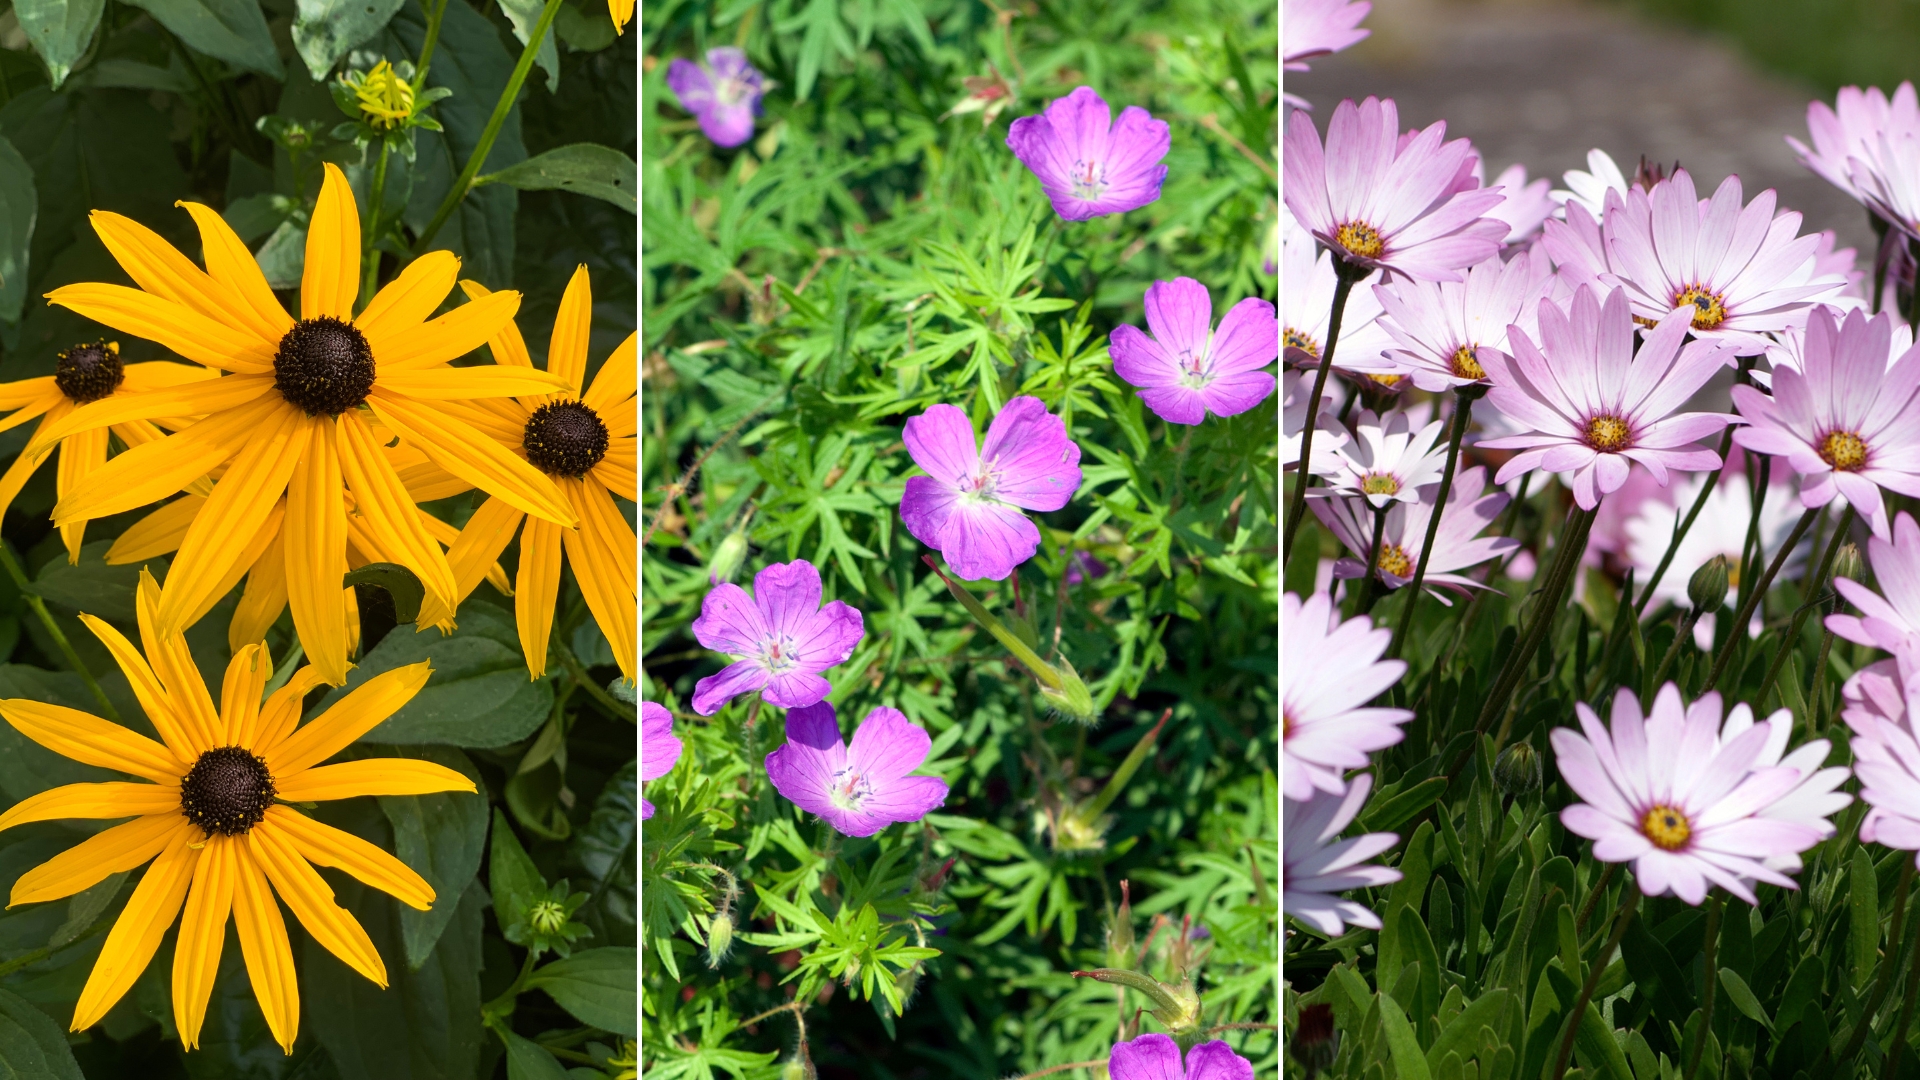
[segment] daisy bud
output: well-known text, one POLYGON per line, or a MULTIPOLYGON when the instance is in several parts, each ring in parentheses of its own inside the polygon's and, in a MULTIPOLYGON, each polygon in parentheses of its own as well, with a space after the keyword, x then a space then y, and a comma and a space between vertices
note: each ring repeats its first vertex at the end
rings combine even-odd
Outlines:
POLYGON ((1722 554, 1713 557, 1693 573, 1688 586, 1688 597, 1696 610, 1703 613, 1718 611, 1725 603, 1729 589, 1730 575, 1729 560, 1722 554))
POLYGON ((1338 1051, 1338 1035, 1331 1006, 1321 1003, 1302 1006, 1293 1037, 1289 1042, 1289 1054, 1301 1065, 1309 1079, 1331 1066, 1338 1051))
POLYGON ((1832 575, 1836 578, 1844 578, 1855 581, 1860 579, 1864 566, 1862 555, 1857 545, 1850 542, 1843 545, 1835 556, 1832 575))
POLYGON ((748 540, 744 531, 735 531, 727 535, 716 548, 708 565, 709 586, 717 585, 722 582, 729 582, 742 565, 748 552, 748 540))
POLYGON ((1508 746, 1497 758, 1493 771, 1494 778, 1500 789, 1510 795, 1518 796, 1539 790, 1543 780, 1543 765, 1539 754, 1529 743, 1523 742, 1508 746))

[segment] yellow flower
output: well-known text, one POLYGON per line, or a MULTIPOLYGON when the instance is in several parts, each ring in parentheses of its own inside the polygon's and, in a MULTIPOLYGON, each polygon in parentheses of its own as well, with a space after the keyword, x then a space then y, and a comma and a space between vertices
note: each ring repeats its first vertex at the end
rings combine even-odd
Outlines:
MULTIPOLYGON (((515 597, 519 638, 532 676, 544 674, 560 579, 563 547, 594 618, 608 640, 625 677, 634 679, 637 662, 637 537, 613 499, 637 500, 637 339, 632 333, 613 351, 583 394, 581 390, 586 364, 592 308, 589 274, 582 265, 572 278, 560 304, 547 355, 547 372, 565 379, 568 391, 449 406, 558 483, 582 524, 576 532, 565 532, 546 521, 531 519, 522 534, 515 597)), ((480 583, 527 515, 497 496, 480 505, 448 552, 462 600, 480 583)), ((533 367, 519 329, 510 320, 489 343, 497 364, 512 368, 533 367)), ((474 281, 460 283, 474 303, 487 303, 492 294, 474 281)))
POLYGON ((376 675, 305 726, 298 726, 302 697, 322 682, 315 667, 303 667, 281 688, 261 701, 274 666, 264 642, 239 650, 228 666, 217 711, 181 634, 158 629, 159 587, 143 571, 137 597, 143 655, 114 627, 89 615, 80 616, 116 659, 162 742, 79 710, 21 699, 0 700, 0 716, 29 738, 64 756, 148 781, 72 784, 31 796, 0 815, 0 829, 38 820, 131 818, 19 876, 8 906, 61 899, 152 861, 113 927, 75 1007, 71 1030, 83 1030, 100 1021, 146 969, 169 926, 181 916, 171 982, 175 1021, 185 1047, 196 1048, 231 912, 255 995, 277 1041, 289 1054, 298 1032, 299 998, 293 958, 276 893, 318 943, 383 988, 387 981, 383 960, 356 918, 340 906, 313 864, 335 867, 421 911, 431 907, 435 891, 418 873, 372 843, 309 818, 283 802, 310 802, 366 795, 411 795, 476 789, 465 776, 434 763, 403 759, 370 759, 320 765, 410 701, 429 678, 427 662, 376 675))
POLYGON ((634 10, 634 0, 608 0, 609 13, 616 30, 617 35, 622 34, 624 27, 632 18, 634 10))
MULTIPOLYGON (((200 367, 168 362, 125 364, 120 357, 118 342, 101 341, 79 344, 56 355, 55 374, 0 385, 0 411, 13 410, 0 424, 1 432, 40 417, 35 436, 85 404, 115 396, 162 388, 213 378, 218 372, 200 367)), ((59 441, 60 455, 56 476, 57 492, 61 497, 107 461, 109 432, 131 447, 163 438, 165 433, 150 420, 137 420, 71 435, 59 441)), ((0 517, 4 514, 54 446, 49 442, 38 454, 21 453, 0 478, 0 517)), ((77 562, 87 520, 82 517, 60 527, 71 562, 77 562)), ((161 424, 179 429, 192 421, 185 418, 163 418, 161 424)))
POLYGON ((353 194, 341 170, 329 163, 308 233, 299 320, 283 310, 251 255, 216 211, 184 203, 199 227, 208 267, 204 272, 155 233, 121 216, 95 211, 92 223, 110 251, 140 289, 91 282, 58 288, 48 298, 98 322, 156 342, 193 361, 230 372, 219 378, 162 390, 122 394, 81 408, 43 429, 26 453, 73 433, 160 416, 204 416, 176 435, 131 448, 92 473, 56 504, 55 524, 120 513, 164 499, 225 468, 179 545, 156 612, 162 631, 184 629, 236 580, 250 545, 284 499, 284 578, 296 630, 311 662, 329 684, 345 682, 350 641, 341 594, 348 536, 347 495, 385 554, 417 575, 430 598, 451 612, 457 599, 453 571, 382 448, 396 436, 446 472, 557 528, 577 528, 576 512, 551 479, 448 410, 459 400, 552 392, 565 383, 532 368, 448 365, 498 333, 517 309, 518 293, 502 292, 429 320, 458 278, 458 258, 434 251, 413 261, 356 316, 352 308, 359 285, 360 227, 353 194))
POLYGON ((412 116, 414 94, 411 85, 396 74, 388 61, 382 60, 361 78, 355 81, 342 75, 342 81, 353 89, 362 114, 373 127, 380 129, 390 129, 403 123, 412 116))

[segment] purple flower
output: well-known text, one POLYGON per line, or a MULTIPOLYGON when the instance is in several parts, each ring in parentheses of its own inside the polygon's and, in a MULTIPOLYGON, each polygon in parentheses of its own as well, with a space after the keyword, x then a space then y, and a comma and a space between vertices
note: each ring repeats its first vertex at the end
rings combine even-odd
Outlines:
POLYGON ((1109 1075, 1114 1080, 1253 1080, 1254 1072, 1251 1062, 1235 1053, 1224 1041, 1215 1040, 1195 1046, 1188 1053, 1183 1067, 1178 1046, 1170 1036, 1152 1032, 1113 1046, 1108 1064, 1109 1075))
POLYGON ((1070 586, 1080 585, 1087 580, 1104 576, 1108 571, 1108 567, 1091 553, 1084 551, 1071 551, 1064 582, 1070 586))
POLYGON ((1053 511, 1064 507, 1081 483, 1080 450, 1068 435, 1064 424, 1036 398, 1023 395, 1008 402, 993 420, 982 447, 977 448, 971 423, 961 408, 937 403, 905 424, 904 439, 913 461, 929 475, 907 479, 900 514, 910 534, 941 553, 959 578, 1001 580, 1038 551, 1040 531, 1020 510, 1053 511))
MULTIPOLYGON (((678 761, 682 751, 682 741, 672 734, 672 713, 657 703, 643 702, 641 706, 642 731, 640 777, 641 781, 650 781, 666 775, 678 761)), ((649 819, 654 814, 654 806, 643 797, 641 801, 641 820, 649 819)))
POLYGON ((1209 411, 1224 418, 1244 412, 1263 402, 1275 390, 1274 376, 1262 370, 1277 358, 1279 349, 1278 320, 1272 303, 1250 296, 1233 306, 1213 331, 1211 299, 1206 288, 1191 277, 1156 282, 1145 293, 1145 310, 1152 337, 1127 324, 1113 330, 1110 347, 1115 373, 1138 389, 1137 393, 1154 413, 1169 423, 1198 425, 1209 411))
POLYGON ((739 146, 751 138, 760 108, 763 85, 763 75, 750 64, 741 49, 728 46, 708 50, 704 64, 677 58, 670 63, 666 81, 682 107, 697 118, 703 131, 714 144, 729 148, 739 146))
POLYGON ((791 563, 769 565, 755 576, 753 597, 737 585, 723 582, 706 595, 701 616, 691 624, 697 640, 706 648, 738 657, 736 662, 697 683, 692 705, 700 715, 712 715, 737 695, 760 691, 767 704, 790 709, 817 704, 832 688, 818 673, 845 661, 864 634, 862 614, 839 600, 820 607, 822 588, 819 572, 812 563, 798 559, 791 563))
POLYGON ((935 777, 908 775, 923 764, 932 746, 929 735, 893 708, 881 707, 871 711, 855 732, 851 746, 842 742, 833 706, 825 702, 790 710, 786 718, 787 743, 766 757, 765 768, 773 787, 794 805, 818 815, 841 834, 853 837, 871 836, 892 823, 916 821, 943 804, 949 791, 946 782, 935 777))
POLYGON ((1167 168, 1160 164, 1170 146, 1170 128, 1136 105, 1124 108, 1117 123, 1112 123, 1110 106, 1091 87, 1079 86, 1066 97, 1051 101, 1042 115, 1013 120, 1006 144, 1039 179, 1058 216, 1071 222, 1133 210, 1158 200, 1167 168))

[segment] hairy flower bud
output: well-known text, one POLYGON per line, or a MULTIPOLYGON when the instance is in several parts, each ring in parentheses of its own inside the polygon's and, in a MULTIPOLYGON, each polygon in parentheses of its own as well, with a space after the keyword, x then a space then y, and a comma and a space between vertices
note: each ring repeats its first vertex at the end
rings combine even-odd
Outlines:
POLYGON ((1527 741, 1508 746, 1497 758, 1493 771, 1494 778, 1499 787, 1509 795, 1519 796, 1538 790, 1543 783, 1543 763, 1539 754, 1527 741))
POLYGON ((1718 611, 1725 603, 1729 589, 1730 577, 1729 561, 1725 555, 1716 555, 1693 573, 1688 585, 1688 596, 1697 611, 1706 613, 1718 611))
POLYGON ((1107 942, 1109 967, 1118 968, 1131 968, 1134 962, 1135 936, 1132 924, 1132 911, 1130 899, 1130 882, 1124 879, 1121 882, 1122 899, 1108 932, 1107 942))
POLYGON ((743 563, 748 552, 749 544, 745 531, 735 531, 728 534, 716 547, 707 566, 710 586, 730 581, 743 563))
POLYGON ((711 916, 707 931, 708 958, 707 962, 709 969, 716 970, 725 960, 730 951, 735 927, 734 919, 730 913, 724 909, 711 916))
POLYGON ((1846 578, 1852 580, 1860 580, 1864 566, 1862 556, 1858 547, 1854 543, 1848 542, 1842 546, 1836 554, 1833 566, 1833 577, 1838 578, 1846 578))

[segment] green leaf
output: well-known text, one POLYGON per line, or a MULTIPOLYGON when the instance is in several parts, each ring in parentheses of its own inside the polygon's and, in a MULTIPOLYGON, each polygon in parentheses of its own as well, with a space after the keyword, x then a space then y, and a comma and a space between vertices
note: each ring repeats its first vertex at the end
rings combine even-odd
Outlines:
POLYGON ((403 627, 390 633, 349 673, 348 682, 325 697, 315 711, 325 709, 370 678, 390 669, 429 660, 434 668, 428 682, 414 698, 362 738, 363 742, 493 747, 515 743, 534 733, 552 709, 553 691, 549 680, 529 681, 512 616, 485 602, 468 602, 458 614, 458 629, 447 636, 432 628, 416 633, 403 627))
POLYGON ((1878 955, 1880 928, 1878 880, 1871 856, 1865 847, 1854 847, 1851 863, 1850 949, 1852 966, 1852 981, 1855 989, 1863 989, 1872 975, 1878 955))
POLYGON ((132 6, 145 10, 187 45, 202 53, 279 80, 285 73, 262 10, 257 0, 126 0, 132 6))
POLYGON ((1436 1067, 1447 1052, 1457 1052, 1470 1056, 1475 1050, 1474 1041, 1483 1027, 1500 1027, 1502 1018, 1513 995, 1505 989, 1494 989, 1482 995, 1446 1024, 1425 1057, 1431 1069, 1436 1067))
POLYGON ((602 947, 579 952, 538 969, 529 978, 527 987, 543 989, 559 1004, 584 1024, 637 1039, 638 1003, 636 993, 637 949, 621 947, 602 947))
POLYGON ((547 1049, 510 1031, 502 1031, 506 1044, 506 1053, 508 1080, 568 1080, 568 1073, 547 1049))
POLYGON ((1730 968, 1719 968, 1719 979, 1730 1001, 1739 1012, 1771 1031, 1773 1025, 1761 1004, 1743 978, 1730 968))
POLYGON ((1601 1071, 1608 1080, 1634 1080, 1625 1055, 1612 1031, 1608 1029, 1595 1004, 1590 1001, 1587 1005, 1576 1034, 1576 1044, 1590 1058, 1601 1062, 1601 1071))
POLYGON ((9 141, 0 136, 0 320, 12 323, 20 321, 26 299, 32 238, 38 211, 38 196, 31 167, 9 141))
POLYGON ((424 595, 424 588, 414 572, 396 563, 376 562, 369 563, 347 573, 343 579, 343 587, 365 584, 381 588, 391 597, 396 615, 396 622, 403 625, 415 623, 424 595))
POLYGON ((1432 1080, 1425 1056, 1420 1050, 1417 1039, 1401 1006, 1389 995, 1381 994, 1379 998, 1380 1014, 1389 1050, 1399 1080, 1432 1080))
POLYGON ((1447 789, 1448 781, 1445 777, 1432 777, 1376 805, 1364 819, 1364 827, 1370 831, 1391 831, 1433 803, 1447 789))
POLYGON ((504 929, 522 920, 531 906, 546 896, 546 882, 518 839, 504 814, 495 808, 493 815, 493 829, 488 875, 494 909, 499 926, 504 929))
MULTIPOLYGON (((0 723, 0 791, 12 803, 57 786, 74 783, 105 782, 116 778, 107 770, 83 764, 41 746, 17 731, 11 724, 0 723)), ((97 708, 78 674, 56 673, 25 665, 0 664, 0 699, 21 698, 33 701, 60 704, 89 711, 97 708)))
MULTIPOLYGON (((394 831, 394 854, 424 877, 440 897, 458 896, 478 873, 486 844, 488 809, 486 795, 466 792, 444 792, 417 796, 379 796, 378 802, 394 831)), ((400 916, 407 966, 417 970, 424 964, 455 913, 453 904, 437 903, 425 912, 402 906, 400 916)), ((479 773, 464 753, 455 748, 423 746, 378 748, 380 755, 424 759, 450 768, 472 779, 481 792, 486 790, 479 773)))
MULTIPOLYGON (((545 5, 543 0, 499 0, 501 9, 512 25, 515 37, 524 48, 530 35, 537 27, 545 5)), ((556 94, 559 90, 560 70, 553 28, 550 26, 536 53, 535 62, 546 77, 546 89, 549 94, 556 94)))
MULTIPOLYGON (((370 40, 385 27, 401 7, 403 0, 296 0, 292 37, 295 48, 316 81, 325 81, 336 63, 352 49, 370 40)), ((447 21, 454 20, 450 10, 447 21)))
POLYGON ((580 143, 554 149, 495 173, 478 177, 475 184, 503 183, 520 190, 567 190, 600 199, 637 215, 637 172, 635 162, 624 153, 598 144, 580 143))
POLYGON ((12 993, 0 989, 0 1076, 25 1080, 86 1080, 72 1054, 65 1032, 45 1012, 12 993))
POLYGON ((13 9, 29 43, 45 62, 53 88, 58 89, 87 50, 104 10, 104 0, 16 0, 13 9))
MULTIPOLYGON (((113 540, 96 540, 82 545, 79 564, 70 564, 63 553, 49 561, 26 589, 47 601, 74 611, 121 623, 133 624, 137 618, 135 599, 142 565, 109 566, 103 559, 113 540)), ((153 560, 146 564, 164 581, 165 560, 153 560)))
POLYGON ((594 929, 595 940, 618 944, 635 941, 637 910, 637 760, 630 760, 610 778, 596 801, 587 823, 575 835, 566 855, 568 865, 580 869, 585 879, 581 887, 592 896, 580 913, 580 919, 594 929))

